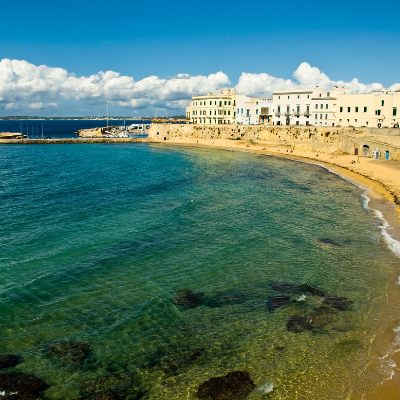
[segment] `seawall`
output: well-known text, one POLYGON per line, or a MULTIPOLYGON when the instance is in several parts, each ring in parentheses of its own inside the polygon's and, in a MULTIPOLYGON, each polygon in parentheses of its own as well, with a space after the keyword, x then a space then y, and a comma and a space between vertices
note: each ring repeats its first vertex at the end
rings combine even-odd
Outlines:
POLYGON ((387 151, 391 160, 400 160, 400 129, 331 127, 303 126, 276 126, 254 125, 250 126, 242 125, 192 125, 152 124, 148 131, 149 140, 164 141, 187 138, 198 139, 221 139, 240 140, 283 146, 294 149, 327 153, 345 153, 371 157, 379 151, 378 158, 386 158, 387 151))
POLYGON ((147 141, 147 139, 137 138, 73 138, 69 139, 0 139, 0 144, 70 144, 105 143, 125 143, 140 142, 147 141))

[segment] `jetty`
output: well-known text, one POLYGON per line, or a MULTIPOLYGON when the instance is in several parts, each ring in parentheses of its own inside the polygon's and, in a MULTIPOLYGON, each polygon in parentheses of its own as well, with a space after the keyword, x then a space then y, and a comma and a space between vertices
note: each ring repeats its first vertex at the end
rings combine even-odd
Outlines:
POLYGON ((127 143, 147 141, 143 138, 126 138, 114 137, 116 138, 108 137, 96 137, 94 138, 65 138, 43 139, 30 139, 26 138, 18 139, 6 139, 0 138, 0 145, 3 144, 82 144, 105 143, 127 143))

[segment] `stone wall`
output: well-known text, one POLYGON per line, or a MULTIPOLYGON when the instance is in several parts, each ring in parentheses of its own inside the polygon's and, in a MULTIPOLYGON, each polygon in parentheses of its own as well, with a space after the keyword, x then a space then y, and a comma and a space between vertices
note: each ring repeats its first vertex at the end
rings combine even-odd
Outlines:
POLYGON ((370 128, 365 128, 298 126, 228 125, 200 125, 186 124, 182 125, 174 124, 152 124, 148 132, 150 140, 170 140, 174 138, 222 139, 264 141, 292 147, 299 149, 331 153, 339 151, 354 154, 354 149, 359 147, 359 155, 362 156, 362 146, 367 145, 372 149, 368 157, 373 157, 373 150, 380 151, 380 158, 385 158, 386 151, 389 151, 389 158, 395 160, 400 159, 400 129, 370 128))

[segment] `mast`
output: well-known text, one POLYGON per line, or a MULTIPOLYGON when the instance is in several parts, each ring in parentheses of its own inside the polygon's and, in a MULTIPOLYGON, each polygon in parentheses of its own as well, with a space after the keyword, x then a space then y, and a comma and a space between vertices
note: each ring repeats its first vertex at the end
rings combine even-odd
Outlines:
POLYGON ((107 101, 107 132, 108 130, 108 125, 109 111, 109 105, 107 101))
POLYGON ((42 123, 42 140, 43 138, 43 121, 42 123))

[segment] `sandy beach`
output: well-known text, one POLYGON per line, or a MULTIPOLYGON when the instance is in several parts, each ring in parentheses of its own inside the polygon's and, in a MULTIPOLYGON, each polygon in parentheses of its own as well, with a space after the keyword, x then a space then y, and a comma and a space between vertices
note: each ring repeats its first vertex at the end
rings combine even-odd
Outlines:
MULTIPOLYGON (((167 145, 201 146, 240 151, 247 151, 262 154, 282 157, 303 162, 309 162, 322 165, 354 183, 368 190, 367 195, 370 200, 369 205, 371 209, 380 211, 390 227, 386 230, 394 240, 400 242, 400 161, 379 160, 351 155, 318 153, 295 149, 267 141, 256 141, 220 139, 182 138, 172 137, 169 141, 157 140, 150 140, 154 143, 163 143, 167 145)), ((370 365, 360 379, 360 388, 367 389, 368 396, 362 395, 355 389, 348 399, 392 399, 400 399, 400 352, 396 352, 393 345, 396 341, 396 329, 400 324, 400 317, 398 313, 398 308, 400 304, 400 292, 398 283, 399 271, 388 271, 391 283, 387 289, 388 295, 388 309, 382 317, 383 326, 372 344, 371 350, 377 357, 376 365, 370 365), (381 368, 382 361, 390 366, 393 371, 391 378, 378 385, 368 385, 368 376, 374 370, 381 368)))

